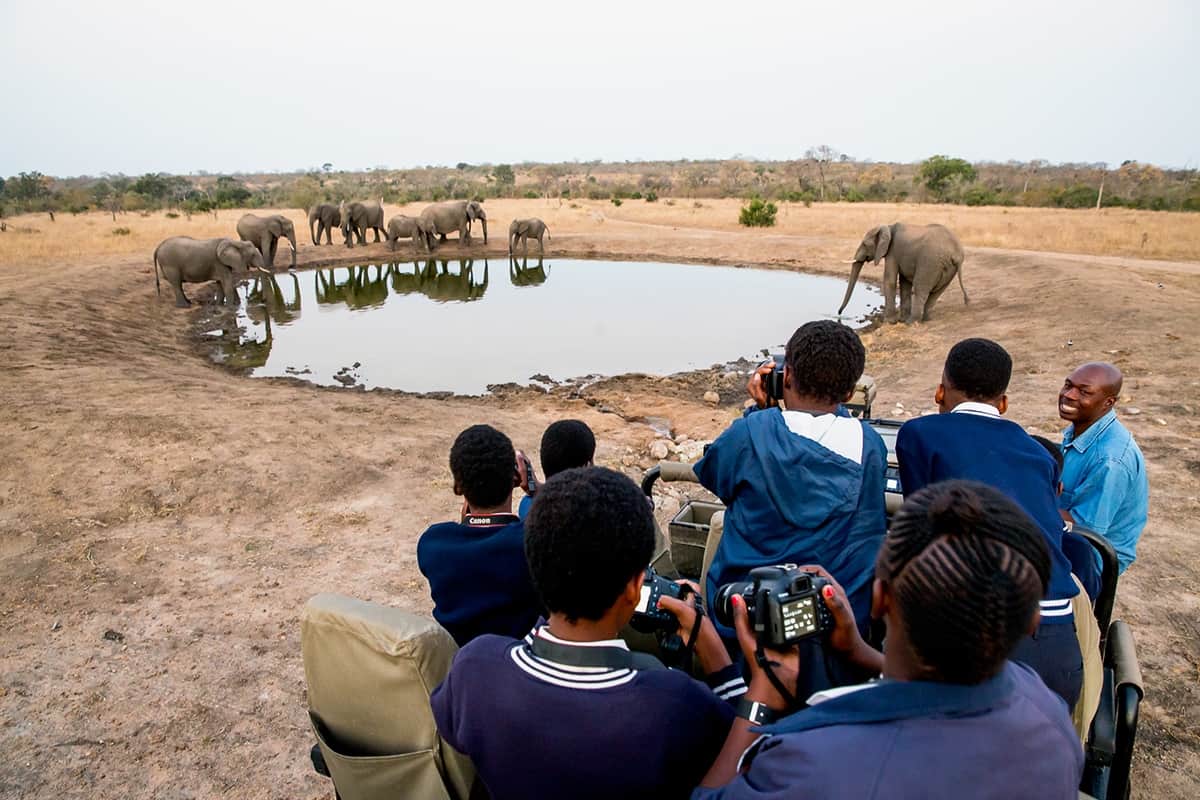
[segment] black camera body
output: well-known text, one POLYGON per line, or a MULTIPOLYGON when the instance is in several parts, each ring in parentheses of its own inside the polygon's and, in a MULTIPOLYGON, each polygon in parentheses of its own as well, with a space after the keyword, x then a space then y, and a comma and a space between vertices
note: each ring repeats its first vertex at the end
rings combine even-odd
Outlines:
POLYGON ((770 357, 774 362, 775 366, 773 370, 762 377, 762 384, 770 404, 778 403, 783 397, 784 374, 785 358, 784 354, 775 354, 770 357))
POLYGON ((764 646, 778 649, 811 637, 826 634, 835 627, 834 620, 820 593, 829 582, 822 577, 802 571, 794 563, 756 568, 750 571, 748 581, 729 583, 719 588, 714 601, 714 615, 717 621, 728 627, 733 627, 732 597, 737 594, 744 598, 751 623, 757 639, 764 646))
POLYGON ((687 589, 682 585, 658 575, 653 568, 648 567, 645 572, 640 598, 630 624, 637 631, 643 633, 668 633, 676 631, 679 625, 677 618, 670 612, 657 608, 658 600, 664 596, 682 599, 687 589))

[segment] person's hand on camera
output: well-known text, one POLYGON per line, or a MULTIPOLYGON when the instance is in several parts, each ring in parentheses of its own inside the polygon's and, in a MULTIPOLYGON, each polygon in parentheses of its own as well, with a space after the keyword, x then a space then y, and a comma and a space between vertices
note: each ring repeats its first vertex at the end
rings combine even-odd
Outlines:
POLYGON ((766 391, 764 380, 765 376, 770 374, 776 367, 773 358, 757 368, 751 375, 746 387, 749 395, 759 408, 767 408, 771 403, 766 391))
MULTIPOLYGON (((704 674, 711 675, 726 667, 732 662, 716 630, 708 616, 703 615, 693 648, 694 652, 704 674)), ((691 638, 697 614, 697 604, 703 602, 698 585, 690 581, 681 580, 676 583, 689 586, 693 592, 684 600, 666 596, 660 597, 657 606, 661 610, 667 611, 673 614, 679 622, 678 634, 686 644, 691 638)))
MULTIPOLYGON (((756 661, 757 640, 749 619, 745 599, 739 595, 733 595, 730 599, 733 609, 734 625, 739 645, 744 655, 750 675, 746 699, 761 703, 771 709, 778 711, 788 711, 788 700, 781 695, 765 671, 756 661)), ((796 688, 799 672, 799 656, 796 647, 791 647, 784 651, 764 648, 765 657, 775 676, 785 687, 796 688)))
POLYGON ((831 648, 845 654, 851 662, 874 671, 882 671, 882 655, 864 641, 860 632, 845 591, 829 572, 819 565, 802 565, 801 570, 824 578, 830 584, 822 588, 821 596, 835 623, 834 629, 829 632, 827 640, 831 648))
POLYGON ((536 479, 531 462, 521 450, 516 450, 516 468, 519 480, 518 486, 528 495, 535 495, 536 487, 531 485, 531 478, 536 479))

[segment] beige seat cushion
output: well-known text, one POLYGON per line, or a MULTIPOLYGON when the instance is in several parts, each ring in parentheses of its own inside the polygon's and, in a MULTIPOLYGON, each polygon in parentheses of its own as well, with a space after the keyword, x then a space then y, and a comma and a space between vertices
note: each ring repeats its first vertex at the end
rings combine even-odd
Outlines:
POLYGON ((320 594, 310 600, 301 615, 301 642, 310 710, 322 749, 339 794, 346 800, 407 796, 467 798, 474 779, 474 771, 468 760, 456 753, 439 738, 429 702, 430 693, 445 677, 457 648, 449 634, 434 621, 390 607, 333 594, 320 594), (431 788, 443 784, 441 795, 431 788))
POLYGON ((1072 576, 1080 590, 1072 602, 1076 631, 1083 660, 1083 679, 1080 696, 1072 713, 1073 722, 1082 741, 1086 742, 1091 723, 1098 708, 1103 687, 1104 675, 1103 655, 1100 651, 1100 631, 1089 598, 1077 576, 1072 576))

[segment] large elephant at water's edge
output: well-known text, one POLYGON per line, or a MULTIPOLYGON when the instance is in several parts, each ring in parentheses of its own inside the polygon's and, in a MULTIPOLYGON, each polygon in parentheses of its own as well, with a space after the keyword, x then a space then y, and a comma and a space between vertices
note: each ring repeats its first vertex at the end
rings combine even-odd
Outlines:
POLYGON ((886 322, 897 322, 895 302, 898 288, 900 296, 900 318, 909 323, 927 320, 937 300, 957 275, 965 304, 969 302, 962 280, 963 248, 956 236, 944 226, 935 224, 921 226, 895 223, 874 227, 866 233, 856 252, 844 299, 838 310, 839 315, 848 303, 865 262, 885 260, 883 287, 885 304, 884 313, 886 322))

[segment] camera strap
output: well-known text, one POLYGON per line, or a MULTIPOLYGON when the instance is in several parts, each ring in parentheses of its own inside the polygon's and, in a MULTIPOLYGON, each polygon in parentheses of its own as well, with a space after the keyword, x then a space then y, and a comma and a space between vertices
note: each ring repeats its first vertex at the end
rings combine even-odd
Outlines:
POLYGON ((464 517, 463 523, 471 527, 480 527, 505 526, 513 523, 519 521, 519 516, 509 513, 499 513, 497 514, 484 515, 476 514, 468 514, 464 517))
POLYGON ((531 653, 536 657, 567 666, 589 668, 646 670, 667 668, 659 660, 648 654, 633 652, 620 647, 567 645, 545 639, 534 635, 528 646, 531 653))
POLYGON ((693 604, 696 614, 688 639, 685 643, 677 633, 659 634, 659 644, 663 661, 670 667, 686 668, 694 650, 705 613, 703 602, 692 588, 686 583, 681 585, 680 599, 685 601, 690 597, 697 598, 693 604))
POLYGON ((755 656, 756 664, 762 669, 773 686, 779 693, 785 702, 788 709, 793 709, 797 707, 797 699, 794 694, 785 687, 782 680, 778 677, 772 667, 772 662, 767 659, 762 640, 756 642, 755 656))

